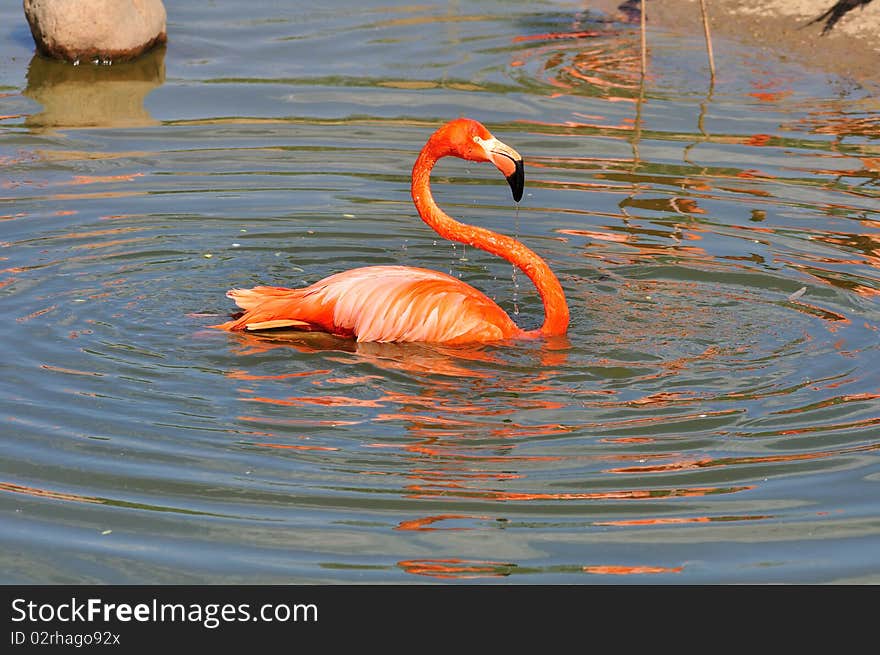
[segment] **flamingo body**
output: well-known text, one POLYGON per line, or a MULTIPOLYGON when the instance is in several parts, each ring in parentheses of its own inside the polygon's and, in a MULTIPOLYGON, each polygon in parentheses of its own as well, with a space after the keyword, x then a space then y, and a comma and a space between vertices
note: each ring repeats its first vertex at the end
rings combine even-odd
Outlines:
POLYGON ((502 257, 520 268, 536 286, 544 304, 545 318, 541 328, 525 332, 494 302, 481 292, 458 279, 446 274, 422 268, 398 266, 376 266, 357 268, 332 275, 307 287, 297 289, 269 286, 232 290, 227 293, 244 312, 237 318, 213 327, 233 331, 257 331, 281 328, 325 332, 366 342, 427 342, 458 344, 502 341, 513 338, 564 335, 567 329, 570 313, 559 281, 544 260, 516 239, 452 219, 437 206, 431 194, 429 176, 434 164, 442 157, 453 156, 472 161, 493 163, 506 178, 518 203, 522 195, 524 178, 522 158, 516 151, 494 138, 484 126, 471 119, 461 118, 446 123, 429 138, 414 164, 412 175, 412 197, 420 217, 441 236, 479 248, 502 257))
POLYGON ((476 289, 454 277, 430 269, 400 266, 369 266, 338 273, 302 289, 263 286, 251 289, 233 290, 227 293, 245 312, 241 317, 216 327, 231 330, 248 330, 286 327, 320 331, 369 342, 433 342, 449 344, 500 341, 525 334, 497 304, 476 289))

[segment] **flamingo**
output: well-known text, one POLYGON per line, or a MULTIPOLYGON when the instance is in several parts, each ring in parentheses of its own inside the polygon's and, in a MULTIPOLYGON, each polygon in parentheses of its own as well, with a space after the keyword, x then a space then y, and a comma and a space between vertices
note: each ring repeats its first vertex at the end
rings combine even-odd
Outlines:
POLYGON ((494 302, 477 289, 452 276, 424 268, 390 265, 361 267, 334 274, 306 287, 294 289, 272 286, 228 290, 227 295, 244 311, 232 320, 212 327, 230 331, 254 332, 281 328, 323 332, 364 342, 425 342, 449 344, 487 343, 525 338, 560 336, 567 332, 569 312, 563 290, 555 274, 541 257, 514 238, 454 220, 438 207, 430 191, 429 175, 437 160, 449 155, 471 161, 493 163, 507 179, 516 203, 522 198, 524 182, 523 160, 519 153, 493 136, 479 121, 461 117, 444 124, 431 135, 416 160, 412 172, 411 196, 421 219, 443 237, 479 248, 501 257, 520 268, 532 281, 542 298, 545 317, 541 327, 527 331, 521 328, 494 302))

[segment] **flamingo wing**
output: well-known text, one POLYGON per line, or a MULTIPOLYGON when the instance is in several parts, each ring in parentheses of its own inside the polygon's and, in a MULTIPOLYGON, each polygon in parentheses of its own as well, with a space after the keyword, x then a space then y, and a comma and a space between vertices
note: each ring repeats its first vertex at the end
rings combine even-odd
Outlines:
POLYGON ((259 330, 283 327, 307 330, 319 330, 342 336, 353 337, 362 342, 404 342, 417 341, 451 343, 491 342, 524 334, 499 306, 479 291, 454 277, 428 269, 398 266, 373 266, 354 269, 330 276, 308 287, 297 289, 267 286, 232 290, 227 294, 245 311, 239 318, 214 327, 230 330, 259 330))

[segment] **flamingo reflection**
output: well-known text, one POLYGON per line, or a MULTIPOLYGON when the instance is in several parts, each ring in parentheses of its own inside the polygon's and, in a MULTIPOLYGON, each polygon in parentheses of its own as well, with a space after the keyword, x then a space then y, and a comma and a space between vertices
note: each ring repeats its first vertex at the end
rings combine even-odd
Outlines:
MULTIPOLYGON (((326 421, 345 431, 366 421, 387 427, 377 431, 392 437, 364 445, 381 456, 381 464, 360 469, 359 474, 383 476, 416 509, 421 501, 449 504, 449 510, 417 513, 397 522, 393 529, 401 532, 428 533, 498 530, 509 524, 508 511, 523 503, 586 503, 704 496, 740 492, 745 486, 682 485, 647 488, 638 485, 578 491, 541 487, 541 471, 564 469, 582 460, 607 461, 613 469, 625 461, 678 458, 679 454, 654 452, 581 455, 542 454, 531 447, 536 439, 565 438, 572 433, 607 427, 601 422, 566 424, 549 421, 522 422, 523 412, 550 416, 573 403, 581 405, 583 394, 558 382, 568 364, 571 346, 567 339, 533 342, 513 352, 519 357, 515 375, 510 373, 511 349, 413 344, 358 343, 311 333, 293 332, 286 334, 235 334, 242 365, 228 374, 240 384, 241 401, 247 405, 290 409, 290 413, 261 416, 252 410, 238 420, 262 425, 265 433, 252 444, 297 456, 327 457, 330 464, 346 450, 336 451, 319 441, 291 437, 288 430, 326 421), (310 370, 271 374, 247 368, 248 356, 286 348, 308 357, 318 356, 321 361, 310 370), (332 419, 301 417, 312 406, 352 412, 332 419), (401 374, 419 382, 416 390, 388 389, 388 379, 401 374), (344 363, 358 373, 342 376, 332 362, 344 363), (464 503, 481 503, 481 512, 460 511, 464 503), (484 508, 498 503, 498 510, 490 513, 484 508), (506 406, 495 401, 499 397, 506 398, 506 406), (288 394, 292 384, 298 393, 288 394)), ((409 574, 444 579, 465 579, 507 576, 519 570, 516 563, 450 557, 402 560, 396 565, 409 574)), ((618 574, 675 573, 677 569, 613 563, 578 564, 586 574, 605 568, 618 574)))

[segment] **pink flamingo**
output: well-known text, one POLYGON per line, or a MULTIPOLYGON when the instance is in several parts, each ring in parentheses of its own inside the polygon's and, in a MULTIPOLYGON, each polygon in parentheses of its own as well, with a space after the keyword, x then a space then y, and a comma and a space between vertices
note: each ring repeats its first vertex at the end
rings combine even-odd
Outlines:
POLYGON ((464 117, 446 123, 431 136, 417 158, 412 171, 412 196, 420 217, 442 237, 470 245, 500 256, 520 268, 534 283, 543 301, 545 320, 540 328, 529 331, 522 330, 499 306, 480 291, 452 276, 428 269, 402 266, 372 266, 353 269, 329 276, 307 287, 295 289, 270 286, 231 290, 226 294, 244 311, 238 318, 212 327, 232 331, 258 331, 281 328, 325 332, 363 342, 430 342, 452 344, 492 342, 511 339, 565 335, 569 321, 569 312, 563 290, 557 278, 543 259, 516 239, 454 220, 438 207, 431 194, 428 175, 441 157, 452 156, 476 162, 491 162, 506 176, 516 202, 522 198, 524 178, 522 157, 513 149, 497 139, 479 122, 464 117))

